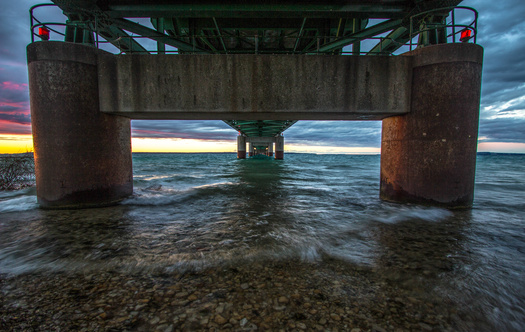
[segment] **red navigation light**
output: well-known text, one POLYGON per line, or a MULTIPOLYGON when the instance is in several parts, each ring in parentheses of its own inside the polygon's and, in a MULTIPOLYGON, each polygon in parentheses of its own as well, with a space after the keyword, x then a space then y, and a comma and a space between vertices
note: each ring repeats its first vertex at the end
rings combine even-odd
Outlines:
POLYGON ((49 40, 50 32, 48 28, 44 27, 39 27, 38 31, 39 37, 43 40, 49 40))
POLYGON ((471 34, 473 32, 469 29, 464 29, 466 30, 462 30, 460 36, 460 41, 462 42, 466 42, 471 38, 471 34))

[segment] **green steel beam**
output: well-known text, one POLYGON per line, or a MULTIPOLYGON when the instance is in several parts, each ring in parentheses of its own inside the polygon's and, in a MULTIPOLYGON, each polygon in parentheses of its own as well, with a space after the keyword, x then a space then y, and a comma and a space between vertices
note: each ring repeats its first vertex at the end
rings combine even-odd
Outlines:
POLYGON ((392 53, 404 45, 409 39, 409 30, 405 27, 401 26, 390 33, 381 41, 368 52, 367 55, 380 54, 390 54, 392 53))
POLYGON ((115 26, 148 38, 177 48, 182 51, 185 51, 199 53, 210 53, 196 46, 174 38, 166 35, 157 31, 128 20, 126 19, 117 18, 112 20, 112 22, 115 26))
POLYGON ((124 31, 116 26, 110 25, 99 26, 98 33, 110 43, 116 47, 121 51, 125 53, 129 52, 138 53, 148 54, 149 52, 139 43, 133 38, 124 31))
POLYGON ((354 17, 358 16, 372 18, 401 18, 405 16, 413 1, 390 1, 386 0, 373 2, 367 1, 352 1, 353 3, 341 4, 341 1, 319 1, 321 4, 305 3, 286 4, 282 1, 276 1, 272 4, 264 3, 251 3, 241 4, 237 1, 223 1, 219 3, 213 3, 207 2, 203 4, 196 1, 189 3, 181 4, 165 3, 168 1, 151 1, 145 5, 144 1, 116 1, 106 0, 106 6, 101 5, 101 10, 109 12, 111 17, 117 18, 130 17, 217 17, 234 18, 243 17, 247 18, 260 17, 287 18, 321 18, 327 18, 354 17))
POLYGON ((254 121, 248 120, 229 120, 224 122, 237 131, 244 135, 248 137, 274 137, 280 134, 296 122, 297 121, 263 120, 254 121))
POLYGON ((377 24, 366 29, 360 31, 338 39, 332 42, 323 45, 319 48, 319 52, 327 52, 339 49, 352 44, 359 41, 369 38, 396 28, 403 22, 400 18, 395 20, 390 20, 377 24))

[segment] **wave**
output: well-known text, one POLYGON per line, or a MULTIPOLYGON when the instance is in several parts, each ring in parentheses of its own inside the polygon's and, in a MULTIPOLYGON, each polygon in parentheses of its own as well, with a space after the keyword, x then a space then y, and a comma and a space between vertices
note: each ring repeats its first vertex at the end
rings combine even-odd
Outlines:
POLYGON ((145 188, 135 190, 134 195, 131 197, 123 201, 122 204, 126 205, 147 206, 161 206, 184 203, 201 195, 214 195, 219 191, 223 191, 226 186, 237 185, 231 182, 221 182, 219 183, 214 183, 197 186, 184 190, 179 190, 163 186, 164 185, 155 185, 145 188))
POLYGON ((38 208, 37 200, 36 196, 30 195, 32 196, 21 196, 10 198, 0 201, 0 213, 18 212, 32 210, 38 208))
POLYGON ((446 209, 442 208, 435 208, 413 207, 408 208, 404 207, 397 207, 391 210, 387 210, 387 215, 377 216, 374 217, 373 220, 378 222, 390 224, 395 223, 417 219, 418 220, 430 222, 435 222, 444 220, 453 216, 452 212, 446 209))

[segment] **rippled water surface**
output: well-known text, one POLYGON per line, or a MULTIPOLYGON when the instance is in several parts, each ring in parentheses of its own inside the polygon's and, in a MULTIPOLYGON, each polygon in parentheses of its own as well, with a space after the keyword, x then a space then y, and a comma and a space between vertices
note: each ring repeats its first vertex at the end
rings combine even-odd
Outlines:
POLYGON ((0 193, 0 273, 13 275, 31 272, 114 270, 125 271, 187 271, 225 264, 247 264, 256 260, 292 260, 312 262, 334 259, 351 267, 360 266, 372 269, 399 288, 423 292, 436 291, 486 318, 490 326, 503 330, 520 330, 525 324, 525 155, 478 155, 474 209, 460 211, 411 205, 390 204, 379 200, 379 156, 287 154, 285 160, 261 159, 237 160, 234 154, 134 154, 134 195, 117 207, 72 211, 47 211, 38 209, 34 189, 0 193))

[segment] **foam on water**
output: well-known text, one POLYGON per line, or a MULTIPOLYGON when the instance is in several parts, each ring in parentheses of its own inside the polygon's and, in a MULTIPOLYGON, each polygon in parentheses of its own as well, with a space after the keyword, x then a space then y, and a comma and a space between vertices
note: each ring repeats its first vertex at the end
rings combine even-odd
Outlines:
POLYGON ((18 212, 32 210, 38 208, 36 196, 29 195, 27 196, 18 196, 7 198, 0 198, 0 213, 18 212))

